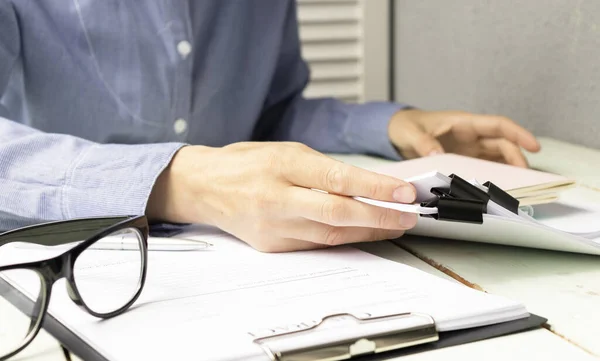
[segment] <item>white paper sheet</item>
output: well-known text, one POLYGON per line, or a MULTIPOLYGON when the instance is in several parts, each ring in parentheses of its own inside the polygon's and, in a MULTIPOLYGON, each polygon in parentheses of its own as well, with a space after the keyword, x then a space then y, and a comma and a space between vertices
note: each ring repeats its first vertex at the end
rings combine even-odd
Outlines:
MULTIPOLYGON (((335 313, 346 312, 382 315, 404 312, 423 312, 433 316, 440 331, 505 321, 527 316, 525 308, 516 302, 474 290, 462 285, 446 281, 418 270, 348 247, 341 247, 325 250, 279 254, 259 253, 233 237, 212 235, 210 241, 214 246, 212 250, 188 252, 150 252, 148 276, 143 294, 130 311, 111 320, 99 320, 83 312, 69 300, 62 281, 55 286, 50 311, 54 317, 111 360, 197 359, 202 360, 266 359, 261 349, 252 343, 250 333, 259 334, 275 327, 290 327, 335 313)), ((106 297, 101 288, 94 297, 106 297)))

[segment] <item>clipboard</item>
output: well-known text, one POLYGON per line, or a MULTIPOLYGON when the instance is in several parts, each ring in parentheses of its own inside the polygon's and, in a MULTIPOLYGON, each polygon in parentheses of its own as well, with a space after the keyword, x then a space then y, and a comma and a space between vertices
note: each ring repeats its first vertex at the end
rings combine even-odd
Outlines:
POLYGON ((279 333, 278 335, 258 337, 253 341, 260 346, 271 361, 297 361, 382 360, 425 351, 483 340, 541 327, 548 319, 535 315, 531 315, 527 318, 492 325, 439 333, 436 328, 435 321, 431 316, 420 313, 404 313, 381 316, 358 316, 348 313, 341 313, 328 316, 323 318, 311 326, 304 329, 279 333), (359 324, 365 325, 371 323, 389 321, 393 319, 403 318, 410 321, 407 327, 371 333, 366 332, 356 337, 341 337, 335 341, 301 347, 277 348, 276 343, 278 338, 285 337, 296 337, 317 330, 328 320, 338 317, 351 317, 359 324))
MULTIPOLYGON (((363 315, 355 315, 351 313, 340 313, 326 316, 304 329, 279 333, 273 336, 259 336, 254 338, 253 342, 262 349, 267 359, 271 361, 330 361, 347 360, 366 361, 385 360, 410 354, 419 353, 451 346, 459 345, 526 331, 542 327, 547 322, 546 318, 533 314, 528 317, 485 326, 475 327, 451 331, 438 332, 433 318, 426 314, 409 312, 381 316, 363 315), (377 322, 388 322, 399 319, 407 320, 406 327, 400 327, 382 332, 361 332, 360 336, 341 338, 332 342, 300 347, 292 340, 296 346, 285 349, 278 349, 273 345, 279 337, 297 337, 318 330, 329 320, 341 317, 353 318, 359 325, 367 325, 377 322)), ((48 313, 44 319, 43 328, 59 341, 65 348, 82 359, 92 361, 111 361, 95 349, 52 315, 48 313)), ((32 301, 25 295, 15 291, 7 300, 17 308, 24 309, 31 306, 32 301)), ((0 279, 0 288, 13 286, 0 279)))

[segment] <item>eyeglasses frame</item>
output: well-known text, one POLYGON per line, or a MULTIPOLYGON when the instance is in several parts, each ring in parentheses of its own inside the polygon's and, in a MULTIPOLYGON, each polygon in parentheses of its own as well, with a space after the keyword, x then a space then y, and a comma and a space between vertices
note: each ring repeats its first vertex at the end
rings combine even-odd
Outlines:
MULTIPOLYGON (((34 320, 33 315, 37 316, 36 322, 30 326, 30 331, 19 347, 7 355, 0 355, 0 361, 4 361, 21 352, 34 340, 41 328, 46 315, 54 283, 60 279, 65 278, 66 282, 67 292, 72 301, 83 310, 96 317, 106 319, 111 318, 123 313, 134 304, 141 294, 144 287, 147 273, 149 224, 145 215, 139 216, 128 216, 106 217, 80 218, 63 221, 49 222, 20 228, 6 232, 0 234, 0 241, 4 238, 35 230, 43 231, 44 228, 65 227, 78 223, 101 223, 105 221, 111 225, 107 227, 98 227, 96 232, 76 246, 59 255, 48 259, 5 266, 0 266, 0 272, 11 270, 26 269, 36 272, 40 277, 41 289, 36 304, 41 301, 41 305, 35 305, 31 320, 34 320), (129 228, 135 229, 140 237, 142 258, 141 273, 138 288, 131 300, 117 310, 106 313, 98 313, 87 306, 77 288, 74 275, 74 265, 80 254, 97 241, 119 230, 129 228)), ((57 244, 62 244, 80 241, 80 239, 73 239, 69 242, 62 242, 57 244)), ((0 242, 0 246, 14 242, 10 241, 5 243, 0 242)), ((29 243, 36 243, 35 240, 30 240, 29 243)))

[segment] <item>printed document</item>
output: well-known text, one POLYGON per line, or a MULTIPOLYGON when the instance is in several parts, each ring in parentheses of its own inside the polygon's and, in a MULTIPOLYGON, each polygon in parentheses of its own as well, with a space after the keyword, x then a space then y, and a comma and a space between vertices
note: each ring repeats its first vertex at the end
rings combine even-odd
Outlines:
MULTIPOLYGON (((361 315, 381 316, 403 312, 421 312, 433 317, 440 332, 478 326, 518 319, 529 315, 524 306, 517 302, 478 291, 407 266, 375 256, 352 247, 338 247, 313 251, 272 254, 258 252, 232 236, 200 228, 190 231, 186 238, 210 241, 214 246, 207 250, 183 252, 149 251, 148 275, 142 295, 129 311, 112 319, 101 320, 89 315, 72 303, 68 297, 63 280, 54 285, 50 313, 76 335, 112 361, 168 359, 227 360, 268 360, 263 350, 253 343, 253 338, 282 330, 292 330, 331 314, 346 313, 361 315)), ((28 257, 43 257, 45 250, 11 249, 15 253, 28 252, 28 257)), ((120 274, 103 274, 107 282, 118 282, 120 274)), ((113 252, 117 260, 121 251, 97 250, 93 252, 113 252)), ((92 297, 106 297, 100 287, 92 297)), ((120 272, 132 272, 126 264, 120 272)), ((29 286, 15 281, 25 289, 29 286)))

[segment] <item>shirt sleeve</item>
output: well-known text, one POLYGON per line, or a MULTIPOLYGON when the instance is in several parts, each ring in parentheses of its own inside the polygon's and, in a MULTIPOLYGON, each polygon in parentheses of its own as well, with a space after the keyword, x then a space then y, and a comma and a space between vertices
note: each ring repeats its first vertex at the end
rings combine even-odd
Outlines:
POLYGON ((268 99, 255 133, 255 140, 276 140, 301 142, 321 152, 370 154, 398 160, 400 156, 389 139, 388 126, 393 114, 410 106, 402 104, 389 102, 369 102, 362 104, 351 104, 332 98, 306 99, 302 94, 310 78, 310 71, 302 56, 298 33, 298 28, 295 2, 291 1, 288 9, 277 67, 274 74, 268 99))
POLYGON ((170 162, 172 157, 183 144, 171 143, 136 145, 98 144, 68 135, 44 133, 4 118, 0 118, 0 199, 0 228, 6 230, 39 222, 95 216, 134 215, 144 214, 150 193, 158 176, 170 162))
MULTIPOLYGON (((0 105, 0 229, 6 230, 41 222, 92 216, 135 215, 144 214, 148 198, 157 177, 168 164, 175 153, 183 144, 173 143, 138 145, 99 144, 69 135, 45 133, 10 120, 7 110, 0 105)), ((0 97, 6 89, 14 63, 18 60, 20 39, 17 20, 11 6, 5 0, 0 0, 0 97)))

